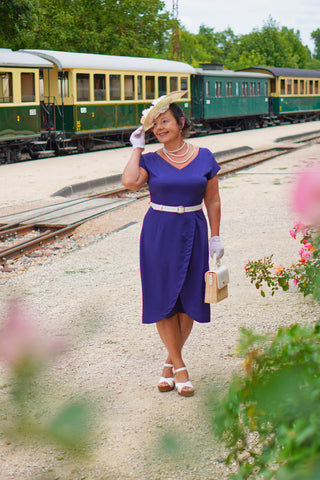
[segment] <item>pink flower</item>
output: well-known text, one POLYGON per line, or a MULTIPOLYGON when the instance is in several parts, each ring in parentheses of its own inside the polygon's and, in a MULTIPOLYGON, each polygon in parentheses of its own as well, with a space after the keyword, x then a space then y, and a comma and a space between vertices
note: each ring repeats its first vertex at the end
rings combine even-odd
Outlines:
POLYGON ((284 270, 284 266, 280 264, 281 265, 279 265, 275 268, 275 272, 277 275, 281 275, 282 271, 284 270))
POLYGON ((320 162, 316 165, 311 167, 301 174, 297 180, 293 194, 292 205, 294 210, 307 222, 314 225, 320 225, 320 162))
POLYGON ((48 338, 43 335, 38 328, 32 321, 25 309, 19 304, 17 300, 12 300, 9 304, 8 310, 3 327, 0 331, 0 358, 13 367, 18 365, 27 359, 33 359, 39 361, 44 361, 61 351, 62 345, 58 342, 48 338))
POLYGON ((304 236, 308 234, 308 228, 300 221, 296 221, 298 222, 294 222, 292 230, 289 231, 290 235, 295 239, 296 239, 297 234, 300 233, 304 236))
POLYGON ((305 245, 299 252, 299 254, 302 260, 309 261, 313 258, 313 256, 312 249, 308 248, 305 248, 305 245))

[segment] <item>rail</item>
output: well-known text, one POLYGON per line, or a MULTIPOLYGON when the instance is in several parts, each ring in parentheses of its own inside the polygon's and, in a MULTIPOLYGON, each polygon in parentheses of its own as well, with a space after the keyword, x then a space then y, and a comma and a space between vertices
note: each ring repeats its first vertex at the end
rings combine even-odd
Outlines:
MULTIPOLYGON (((35 238, 20 243, 14 246, 0 250, 0 265, 5 265, 9 259, 15 259, 29 252, 33 251, 62 237, 71 236, 74 230, 84 223, 97 217, 108 213, 116 209, 121 208, 149 195, 147 189, 137 192, 130 192, 125 188, 120 186, 99 194, 86 196, 50 205, 45 208, 41 207, 17 213, 10 217, 0 217, 0 241, 13 236, 17 237, 31 230, 39 230, 43 232, 35 238), (61 225, 63 217, 67 221, 70 207, 72 207, 74 216, 81 215, 80 220, 72 221, 66 225, 61 225), (99 201, 103 199, 109 199, 107 202, 93 206, 92 201, 99 201)), ((303 147, 310 143, 319 142, 320 137, 312 135, 307 138, 299 138, 299 144, 275 147, 252 151, 236 155, 232 151, 224 157, 219 158, 220 169, 218 176, 223 177, 253 166, 257 164, 303 147)))

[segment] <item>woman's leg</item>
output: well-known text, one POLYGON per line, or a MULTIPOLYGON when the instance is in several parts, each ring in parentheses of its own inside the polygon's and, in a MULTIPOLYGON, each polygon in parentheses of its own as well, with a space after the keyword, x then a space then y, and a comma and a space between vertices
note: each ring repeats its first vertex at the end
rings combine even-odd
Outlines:
MULTIPOLYGON (((184 366, 184 363, 182 357, 182 349, 191 332, 193 325, 193 321, 187 314, 179 313, 172 317, 163 319, 156 324, 160 337, 167 349, 168 355, 166 363, 173 364, 175 370, 184 366)), ((188 372, 185 370, 176 374, 176 381, 179 383, 189 381, 188 372)), ((172 377, 172 370, 168 367, 164 367, 163 374, 164 377, 172 377)))

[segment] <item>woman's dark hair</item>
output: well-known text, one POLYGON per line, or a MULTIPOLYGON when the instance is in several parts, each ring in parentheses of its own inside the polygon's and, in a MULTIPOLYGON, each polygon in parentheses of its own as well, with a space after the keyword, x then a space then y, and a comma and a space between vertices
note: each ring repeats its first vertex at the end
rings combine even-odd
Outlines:
POLYGON ((182 135, 183 137, 187 137, 191 128, 191 123, 189 119, 185 114, 182 108, 176 103, 171 103, 173 104, 170 104, 169 108, 174 116, 179 126, 182 127, 182 135), (183 127, 181 120, 183 117, 185 121, 183 127))

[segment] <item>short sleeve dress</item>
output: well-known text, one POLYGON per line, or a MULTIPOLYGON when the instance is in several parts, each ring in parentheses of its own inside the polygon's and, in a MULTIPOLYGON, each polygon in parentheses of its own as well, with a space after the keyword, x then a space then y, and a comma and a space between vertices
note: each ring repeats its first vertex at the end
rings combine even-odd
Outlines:
MULTIPOLYGON (((201 323, 210 322, 210 305, 204 303, 205 282, 203 277, 208 269, 208 236, 207 221, 202 210, 180 214, 155 210, 150 207, 144 218, 140 240, 140 265, 143 307, 142 322, 148 324, 157 322, 165 318, 169 318, 178 313, 186 313, 194 320, 201 323)), ((172 206, 192 206, 202 204, 208 180, 212 179, 218 172, 220 168, 211 151, 205 148, 200 148, 197 156, 187 165, 181 169, 174 167, 155 152, 141 155, 140 166, 148 172, 148 179, 151 201, 158 204, 172 206)))

